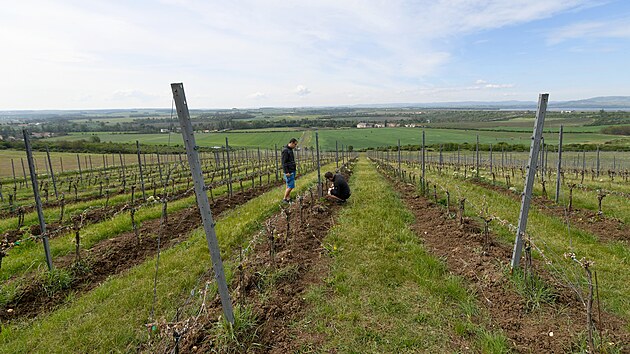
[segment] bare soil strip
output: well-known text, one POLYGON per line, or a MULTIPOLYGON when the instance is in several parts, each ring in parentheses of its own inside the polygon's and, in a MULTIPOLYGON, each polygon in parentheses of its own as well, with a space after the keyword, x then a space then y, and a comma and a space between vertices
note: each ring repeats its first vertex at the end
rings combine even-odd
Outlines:
MULTIPOLYGON (((450 271, 465 278, 477 294, 480 304, 490 314, 491 324, 503 330, 511 341, 513 348, 519 352, 534 352, 559 353, 571 351, 579 340, 579 334, 586 331, 586 312, 583 305, 570 290, 555 281, 542 265, 534 263, 534 271, 553 287, 557 297, 554 304, 545 304, 539 309, 528 311, 526 300, 514 291, 507 274, 512 252, 511 246, 499 243, 491 239, 489 247, 484 253, 484 238, 481 226, 467 218, 461 227, 455 219, 446 218, 444 208, 418 195, 414 185, 393 181, 388 177, 417 219, 412 228, 424 242, 429 250, 444 259, 450 271)), ((610 314, 601 312, 601 324, 595 315, 595 328, 600 328, 607 341, 617 343, 630 343, 630 335, 625 329, 624 321, 610 314)))
MULTIPOLYGON (((570 227, 575 227, 588 232, 596 236, 603 241, 630 241, 630 234, 629 227, 619 220, 615 218, 608 217, 604 215, 599 215, 594 211, 574 208, 571 212, 565 210, 565 206, 556 204, 554 201, 544 197, 536 196, 532 200, 540 212, 565 220, 568 216, 570 227)), ((520 196, 503 187, 491 184, 484 181, 476 180, 472 180, 472 182, 485 188, 490 189, 511 197, 515 200, 520 200, 520 196)))
MULTIPOLYGON (((69 270, 74 276, 69 287, 51 293, 43 287, 41 281, 37 281, 33 276, 24 282, 29 285, 22 289, 19 296, 12 302, 0 309, 0 320, 4 322, 25 318, 31 318, 47 312, 64 303, 69 294, 79 295, 89 291, 97 286, 108 277, 125 271, 143 262, 157 253, 157 233, 160 232, 161 250, 167 249, 188 238, 191 231, 200 226, 201 222, 198 207, 184 209, 168 215, 168 221, 167 225, 161 225, 161 219, 156 219, 143 222, 139 228, 140 242, 133 231, 123 233, 115 237, 100 242, 88 250, 81 250, 81 263, 77 263, 75 253, 54 259, 55 267, 69 270)), ((272 184, 235 193, 231 199, 226 196, 215 198, 215 202, 211 207, 213 215, 217 216, 224 211, 245 203, 274 187, 272 184)))
MULTIPOLYGON (((242 271, 235 275, 231 288, 235 289, 234 301, 238 301, 240 305, 252 307, 256 321, 255 336, 249 337, 250 342, 241 344, 241 348, 232 348, 234 352, 275 353, 294 353, 303 343, 314 343, 324 340, 290 327, 297 320, 303 317, 307 307, 303 294, 312 286, 322 282, 328 271, 330 261, 322 242, 335 222, 335 218, 343 205, 318 198, 313 188, 304 194, 304 198, 293 203, 281 212, 268 219, 265 225, 265 229, 242 264, 242 271), (273 230, 273 247, 268 231, 273 230), (287 212, 289 216, 289 230, 287 238, 287 212)), ((206 317, 201 322, 203 327, 192 330, 179 347, 182 352, 212 352, 222 349, 215 346, 214 338, 205 336, 216 323, 217 316, 221 313, 219 301, 215 299, 206 317)))

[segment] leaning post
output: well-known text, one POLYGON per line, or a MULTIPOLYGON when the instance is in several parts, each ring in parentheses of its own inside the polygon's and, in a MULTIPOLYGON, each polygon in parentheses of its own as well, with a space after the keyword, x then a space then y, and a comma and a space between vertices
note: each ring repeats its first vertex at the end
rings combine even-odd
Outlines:
POLYGON ((30 142, 29 133, 26 129, 23 129, 23 134, 26 150, 29 169, 30 171, 31 183, 33 190, 36 206, 40 227, 42 240, 43 242, 46 260, 49 271, 53 269, 52 259, 50 251, 49 242, 46 232, 46 225, 43 212, 41 199, 39 194, 37 178, 36 172, 33 159, 31 146, 30 142))
POLYGON ((538 153, 539 151, 548 99, 549 93, 539 94, 538 107, 531 144, 528 164, 524 191, 521 197, 521 206, 518 223, 511 265, 512 269, 519 267, 522 250, 523 242, 522 238, 526 230, 528 215, 533 188, 536 174, 538 153))
POLYGON ((196 144, 184 91, 183 83, 173 83, 171 86, 185 145, 198 204, 200 211, 213 266, 223 309, 226 319, 230 324, 234 325, 234 315, 230 296, 226 281, 215 229, 215 223, 213 220, 200 162, 199 158, 198 147, 196 144))
POLYGON ((48 163, 52 181, 55 194, 55 198, 58 199, 58 193, 56 183, 56 181, 52 165, 50 155, 48 146, 46 146, 46 150, 48 163))

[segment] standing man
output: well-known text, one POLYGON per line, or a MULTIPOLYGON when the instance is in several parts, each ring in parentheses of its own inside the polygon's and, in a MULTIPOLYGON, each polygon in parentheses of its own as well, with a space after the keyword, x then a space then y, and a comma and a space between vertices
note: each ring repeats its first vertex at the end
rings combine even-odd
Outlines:
POLYGON ((327 199, 339 202, 345 202, 351 195, 350 188, 344 177, 340 174, 334 174, 331 172, 326 172, 325 177, 330 183, 332 181, 333 187, 329 189, 328 195, 325 195, 327 199))
POLYGON ((293 149, 297 146, 298 142, 296 138, 292 138, 288 144, 283 148, 281 155, 282 166, 287 187, 282 202, 285 203, 289 203, 291 199, 290 198, 290 193, 295 187, 296 170, 296 166, 293 149))

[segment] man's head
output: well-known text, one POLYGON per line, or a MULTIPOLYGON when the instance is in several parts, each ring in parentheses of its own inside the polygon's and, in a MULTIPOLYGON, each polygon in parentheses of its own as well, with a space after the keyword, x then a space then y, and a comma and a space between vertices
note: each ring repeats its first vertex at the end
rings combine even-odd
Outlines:
POLYGON ((325 175, 324 175, 327 180, 332 181, 334 176, 332 172, 328 171, 330 172, 326 172, 325 175))
POLYGON ((296 138, 291 138, 291 139, 288 144, 288 146, 292 149, 296 147, 298 143, 298 142, 296 138))

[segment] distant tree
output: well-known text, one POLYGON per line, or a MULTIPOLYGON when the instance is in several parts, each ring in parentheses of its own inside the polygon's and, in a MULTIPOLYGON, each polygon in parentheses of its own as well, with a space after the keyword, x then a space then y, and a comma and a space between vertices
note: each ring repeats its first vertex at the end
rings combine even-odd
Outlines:
POLYGON ((95 143, 100 143, 101 141, 100 137, 96 135, 92 135, 90 138, 90 142, 95 143))

